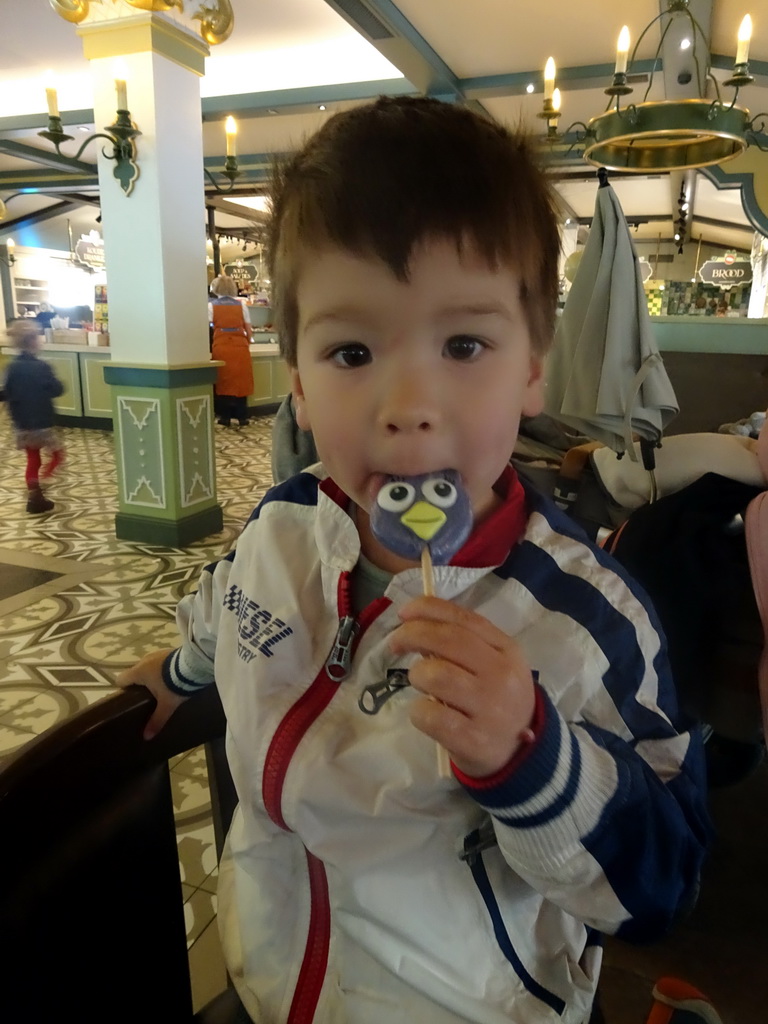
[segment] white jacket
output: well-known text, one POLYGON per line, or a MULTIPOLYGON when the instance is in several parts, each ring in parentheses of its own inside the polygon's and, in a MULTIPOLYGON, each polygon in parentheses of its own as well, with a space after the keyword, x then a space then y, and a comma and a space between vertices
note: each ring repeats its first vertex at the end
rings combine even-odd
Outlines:
MULTIPOLYGON (((586 544, 577 528, 548 501, 529 491, 525 534, 497 568, 435 567, 437 594, 475 610, 517 639, 538 678, 539 736, 515 770, 485 783, 439 777, 434 743, 409 724, 410 687, 396 691, 374 717, 357 705, 365 687, 386 680, 388 669, 407 667, 415 658, 393 660, 385 644, 401 606, 422 591, 420 570, 401 572, 356 621, 348 618, 349 574, 359 558, 359 538, 338 489, 315 468, 270 491, 242 532, 236 552, 204 571, 198 593, 181 601, 178 617, 185 643, 166 663, 166 682, 186 694, 216 679, 227 717, 229 760, 240 801, 220 868, 219 921, 227 967, 252 1018, 265 1024, 390 1024, 394 1021, 579 1024, 588 1018, 599 970, 601 930, 643 940, 662 932, 695 889, 708 831, 699 735, 680 731, 662 641, 642 595, 608 556, 586 544), (461 860, 464 844, 475 853, 461 860)), ((498 551, 500 539, 486 523, 477 533, 498 551)))

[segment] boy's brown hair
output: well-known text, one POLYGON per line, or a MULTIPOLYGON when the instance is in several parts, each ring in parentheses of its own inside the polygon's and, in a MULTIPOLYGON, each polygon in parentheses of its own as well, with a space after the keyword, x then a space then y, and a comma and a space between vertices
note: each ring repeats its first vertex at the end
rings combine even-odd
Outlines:
POLYGON ((283 355, 291 367, 296 365, 298 324, 297 285, 301 259, 330 244, 361 256, 381 258, 401 282, 408 279, 408 262, 415 244, 427 238, 450 238, 459 250, 473 243, 492 269, 506 264, 519 274, 521 300, 534 352, 544 355, 553 335, 558 292, 559 235, 555 193, 534 153, 531 140, 465 108, 422 97, 385 98, 333 116, 291 159, 275 170, 268 247, 273 307, 283 355))

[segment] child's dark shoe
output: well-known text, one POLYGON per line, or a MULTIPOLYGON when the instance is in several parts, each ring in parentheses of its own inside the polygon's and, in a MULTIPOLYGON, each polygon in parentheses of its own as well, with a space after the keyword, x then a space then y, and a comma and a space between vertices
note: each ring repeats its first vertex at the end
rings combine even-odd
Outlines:
POLYGON ((26 507, 27 514, 40 514, 51 511, 54 507, 54 503, 45 497, 40 486, 28 488, 28 499, 26 507))
POLYGON ((708 998, 693 986, 683 980, 671 977, 665 977, 658 980, 653 990, 654 1004, 645 1024, 722 1024, 721 1018, 708 998))

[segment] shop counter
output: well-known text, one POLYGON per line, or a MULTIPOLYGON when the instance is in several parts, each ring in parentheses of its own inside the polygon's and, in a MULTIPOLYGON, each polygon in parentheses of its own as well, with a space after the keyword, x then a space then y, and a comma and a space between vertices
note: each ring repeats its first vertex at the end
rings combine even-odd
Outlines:
MULTIPOLYGON (((54 401, 58 420, 64 425, 78 425, 110 428, 112 419, 111 390, 103 379, 103 365, 112 358, 110 348, 75 344, 46 345, 39 352, 40 357, 49 362, 57 376, 65 386, 64 393, 54 401)), ((266 333, 262 336, 257 332, 255 336, 258 340, 250 346, 254 377, 254 392, 248 399, 249 408, 259 411, 271 411, 278 406, 289 389, 290 381, 288 370, 280 356, 277 342, 273 333, 266 333)), ((16 353, 11 347, 0 348, 0 372, 16 353)))
POLYGON ((256 340, 250 347, 254 379, 254 391, 248 400, 249 408, 277 407, 290 389, 290 375, 286 365, 280 356, 277 340, 271 335, 261 338, 256 331, 253 336, 256 340))
MULTIPOLYGON (((48 362, 65 387, 64 393, 53 401, 57 417, 64 425, 86 425, 110 427, 112 416, 110 389, 103 380, 103 364, 110 359, 109 349, 95 346, 66 344, 62 345, 44 345, 38 353, 41 358, 48 362)), ((5 347, 0 352, 0 361, 4 367, 16 354, 16 349, 5 347)))

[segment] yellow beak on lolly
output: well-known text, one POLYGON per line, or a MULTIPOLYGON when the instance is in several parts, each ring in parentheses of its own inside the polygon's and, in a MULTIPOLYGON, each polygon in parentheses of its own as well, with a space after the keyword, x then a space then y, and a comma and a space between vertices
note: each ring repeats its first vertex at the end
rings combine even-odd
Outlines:
POLYGON ((436 534, 446 521, 447 517, 443 511, 430 503, 423 501, 419 501, 408 509, 401 518, 401 523, 406 526, 423 541, 428 542, 436 534))

